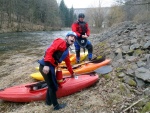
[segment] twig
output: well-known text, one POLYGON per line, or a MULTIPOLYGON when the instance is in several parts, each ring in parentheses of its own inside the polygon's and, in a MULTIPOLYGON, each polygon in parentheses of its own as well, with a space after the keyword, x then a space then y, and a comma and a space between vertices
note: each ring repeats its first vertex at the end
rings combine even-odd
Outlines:
POLYGON ((146 98, 142 98, 132 104, 127 108, 122 111, 125 112, 132 107, 138 103, 148 97, 144 97, 146 98))

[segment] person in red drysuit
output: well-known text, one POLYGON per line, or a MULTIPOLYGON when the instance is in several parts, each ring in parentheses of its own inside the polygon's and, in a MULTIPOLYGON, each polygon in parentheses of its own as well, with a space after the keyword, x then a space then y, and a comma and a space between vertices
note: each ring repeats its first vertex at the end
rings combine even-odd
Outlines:
POLYGON ((68 32, 65 39, 59 38, 55 39, 52 43, 48 48, 46 51, 43 59, 38 61, 40 65, 39 68, 39 70, 42 75, 48 86, 46 97, 46 105, 52 105, 53 103, 54 109, 54 110, 58 110, 63 108, 67 105, 65 104, 59 104, 57 100, 56 94, 57 88, 58 90, 58 85, 57 83, 55 69, 58 65, 60 63, 63 61, 65 61, 66 64, 69 71, 71 75, 71 77, 74 77, 75 75, 71 66, 70 60, 69 57, 69 52, 68 47, 74 43, 75 41, 76 35, 77 34, 71 31, 69 32, 68 32))
POLYGON ((77 36, 76 40, 74 44, 76 53, 76 62, 79 63, 80 61, 80 47, 84 49, 85 52, 85 47, 88 51, 88 56, 89 62, 92 58, 93 47, 91 43, 87 38, 90 36, 90 30, 88 26, 88 23, 84 21, 85 15, 82 13, 81 12, 78 16, 78 20, 73 23, 71 27, 72 27, 72 31, 76 33, 77 35, 77 36))

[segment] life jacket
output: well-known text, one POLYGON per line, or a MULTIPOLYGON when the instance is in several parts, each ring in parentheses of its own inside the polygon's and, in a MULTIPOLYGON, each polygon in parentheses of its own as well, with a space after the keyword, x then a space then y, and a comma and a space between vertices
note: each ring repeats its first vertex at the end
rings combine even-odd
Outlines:
MULTIPOLYGON (((78 31, 81 35, 85 35, 85 34, 87 31, 86 23, 87 24, 85 21, 81 22, 79 21, 74 22, 78 25, 77 28, 77 33, 78 31)), ((80 38, 82 37, 78 38, 77 37, 76 42, 81 46, 79 47, 85 48, 87 45, 87 39, 85 38, 80 38)))
POLYGON ((86 23, 87 24, 85 21, 81 22, 80 21, 76 21, 76 22, 78 25, 77 30, 80 34, 85 35, 85 34, 87 31, 86 23))
MULTIPOLYGON (((54 89, 57 90, 58 88, 57 89, 58 86, 62 87, 62 86, 58 84, 62 84, 64 82, 60 79, 63 79, 62 72, 59 72, 59 74, 56 70, 57 74, 57 78, 55 72, 55 67, 51 64, 49 65, 52 75, 52 79, 54 80, 52 80, 54 84, 54 89), (59 79, 58 80, 58 81, 55 80, 59 79)), ((53 55, 54 58, 56 61, 57 59, 56 63, 60 63, 66 58, 69 53, 69 50, 67 49, 63 52, 58 51, 54 52, 54 55, 53 53, 54 57, 53 55), (57 56, 57 53, 59 57, 55 57, 57 56)), ((38 60, 38 64, 39 63, 44 66, 45 66, 45 63, 43 58, 42 60, 38 60)))

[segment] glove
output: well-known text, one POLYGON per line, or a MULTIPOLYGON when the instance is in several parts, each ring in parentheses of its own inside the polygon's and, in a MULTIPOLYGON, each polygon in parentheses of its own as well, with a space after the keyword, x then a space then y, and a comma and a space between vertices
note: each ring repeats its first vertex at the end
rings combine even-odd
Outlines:
POLYGON ((50 70, 49 66, 44 66, 43 68, 43 72, 44 74, 48 74, 50 70))

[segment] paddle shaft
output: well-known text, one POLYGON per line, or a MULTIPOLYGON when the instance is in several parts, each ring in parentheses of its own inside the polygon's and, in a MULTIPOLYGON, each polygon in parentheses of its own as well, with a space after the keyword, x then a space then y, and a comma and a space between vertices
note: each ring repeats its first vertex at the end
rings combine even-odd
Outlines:
MULTIPOLYGON (((90 61, 88 61, 78 64, 73 65, 72 68, 74 69, 80 67, 82 65, 84 65, 90 63, 99 63, 104 61, 105 59, 105 57, 100 58, 96 57, 90 61)), ((60 67, 63 68, 68 68, 66 66, 62 66, 64 67, 60 67)))

